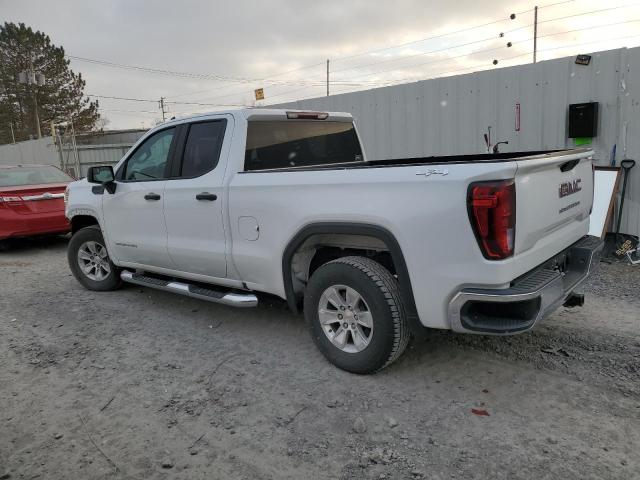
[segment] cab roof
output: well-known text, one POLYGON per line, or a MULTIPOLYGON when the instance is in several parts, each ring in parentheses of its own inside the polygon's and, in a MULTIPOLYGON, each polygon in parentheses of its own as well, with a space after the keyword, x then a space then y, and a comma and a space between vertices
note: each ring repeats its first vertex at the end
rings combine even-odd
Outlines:
POLYGON ((249 107, 239 109, 207 112, 173 119, 163 123, 153 128, 175 124, 186 123, 198 119, 203 119, 215 115, 231 115, 237 117, 241 117, 247 120, 291 120, 287 114, 297 113, 300 114, 323 114, 327 117, 316 121, 330 121, 353 122, 353 118, 350 113, 342 112, 325 112, 305 110, 289 109, 250 108, 249 107))

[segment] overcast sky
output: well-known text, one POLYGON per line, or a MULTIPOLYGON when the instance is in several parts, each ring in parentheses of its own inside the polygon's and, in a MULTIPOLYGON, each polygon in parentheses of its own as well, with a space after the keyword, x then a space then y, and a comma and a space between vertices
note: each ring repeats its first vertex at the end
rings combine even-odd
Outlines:
MULTIPOLYGON (((22 22, 49 35, 53 43, 64 47, 67 55, 131 66, 170 71, 163 73, 103 65, 73 58, 70 65, 87 80, 86 94, 154 100, 147 102, 100 98, 101 114, 108 119, 107 129, 151 127, 161 118, 156 100, 165 96, 169 116, 224 109, 226 105, 254 105, 253 88, 264 87, 266 99, 260 105, 325 95, 326 59, 330 59, 331 93, 335 93, 531 62, 534 1, 420 0, 336 0, 314 1, 297 0, 169 1, 106 0, 100 1, 0 0, 0 20, 22 22), (496 23, 454 34, 449 33, 496 21, 496 23)), ((640 44, 640 0, 575 0, 539 9, 539 60, 640 44)), ((539 0, 540 6, 558 3, 563 0, 539 0)))

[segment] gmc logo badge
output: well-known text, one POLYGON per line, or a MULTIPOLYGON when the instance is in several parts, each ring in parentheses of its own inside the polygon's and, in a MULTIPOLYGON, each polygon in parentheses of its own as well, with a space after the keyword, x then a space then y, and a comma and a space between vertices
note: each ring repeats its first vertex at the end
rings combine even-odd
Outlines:
POLYGON ((575 180, 561 183, 559 187, 559 198, 562 198, 578 192, 581 190, 581 179, 577 179, 575 180))

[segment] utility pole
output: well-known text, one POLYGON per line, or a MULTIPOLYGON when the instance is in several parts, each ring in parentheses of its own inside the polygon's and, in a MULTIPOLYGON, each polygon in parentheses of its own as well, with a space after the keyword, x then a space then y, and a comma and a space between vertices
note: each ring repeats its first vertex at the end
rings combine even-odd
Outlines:
POLYGON ((538 6, 534 6, 534 37, 533 42, 534 40, 533 47, 533 63, 535 64, 537 61, 537 41, 538 19, 538 6))
POLYGON ((59 136, 58 131, 53 120, 51 122, 51 133, 58 153, 60 164, 60 168, 64 171, 66 171, 65 168, 63 152, 62 144, 62 140, 59 136))
POLYGON ((45 76, 40 73, 36 74, 33 64, 33 58, 31 52, 29 55, 29 69, 18 73, 18 82, 27 85, 33 98, 34 108, 34 116, 36 131, 38 138, 42 138, 38 109, 37 96, 37 87, 45 85, 45 76))
POLYGON ((33 62, 33 58, 30 54, 29 58, 30 76, 35 80, 32 84, 32 92, 34 104, 35 114, 36 132, 39 139, 42 138, 38 108, 36 89, 35 86, 38 85, 34 69, 33 62))
POLYGON ((329 59, 327 59, 326 64, 326 88, 327 94, 325 95, 329 96, 329 59))
POLYGON ((75 131, 73 121, 74 120, 70 119, 72 139, 72 146, 74 154, 75 164, 75 176, 78 178, 82 178, 80 161, 77 147, 75 131))
POLYGON ((16 143, 15 138, 13 127, 12 123, 10 123, 11 134, 12 136, 12 140, 14 144, 16 143))
POLYGON ((160 97, 160 100, 159 105, 162 113, 162 117, 163 123, 165 120, 165 110, 164 97, 160 97))

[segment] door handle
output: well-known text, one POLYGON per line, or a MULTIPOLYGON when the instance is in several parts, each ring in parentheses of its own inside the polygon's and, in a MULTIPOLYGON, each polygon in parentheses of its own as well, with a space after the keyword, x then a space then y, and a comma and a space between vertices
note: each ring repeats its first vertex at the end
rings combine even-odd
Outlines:
POLYGON ((209 193, 210 192, 203 192, 196 195, 196 199, 199 200, 213 201, 217 200, 217 195, 209 193))
POLYGON ((144 199, 147 200, 156 201, 161 199, 161 196, 158 194, 151 192, 144 196, 144 199))

